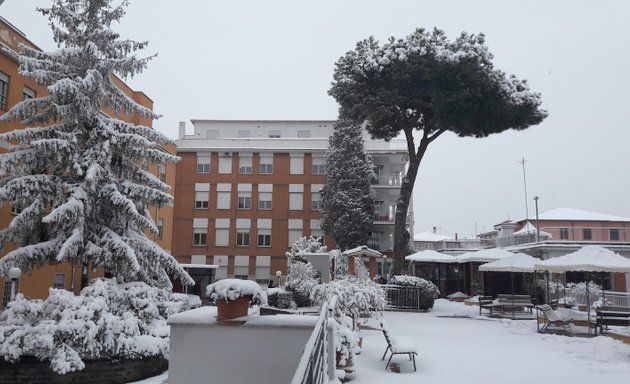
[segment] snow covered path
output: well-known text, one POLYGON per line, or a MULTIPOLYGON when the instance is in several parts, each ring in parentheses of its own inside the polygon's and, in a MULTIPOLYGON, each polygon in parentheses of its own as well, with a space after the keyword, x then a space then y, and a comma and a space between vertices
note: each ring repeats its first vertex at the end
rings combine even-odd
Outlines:
MULTIPOLYGON (((363 330, 363 353, 355 358, 356 371, 352 384, 372 384, 394 381, 398 384, 425 382, 451 384, 466 382, 474 383, 489 382, 530 383, 546 379, 557 379, 574 384, 585 383, 626 382, 630 376, 630 346, 607 337, 583 338, 537 333, 535 321, 494 319, 478 316, 478 308, 438 299, 432 312, 419 313, 386 312, 384 316, 392 333, 410 338, 420 351, 417 361, 418 371, 413 373, 413 365, 404 354, 395 356, 391 361, 399 363, 401 374, 385 370, 385 362, 380 360, 387 345, 381 331, 363 330)), ((378 322, 371 318, 368 324, 378 328, 378 322)))

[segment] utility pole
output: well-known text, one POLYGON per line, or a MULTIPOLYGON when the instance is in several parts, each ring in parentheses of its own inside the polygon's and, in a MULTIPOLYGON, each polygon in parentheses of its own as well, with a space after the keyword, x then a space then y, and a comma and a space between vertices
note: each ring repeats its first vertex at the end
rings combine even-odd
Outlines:
POLYGON ((538 244, 540 241, 540 234, 539 221, 538 202, 539 198, 540 197, 536 196, 533 198, 535 202, 536 220, 536 240, 538 244))
POLYGON ((526 182, 525 164, 525 160, 526 159, 522 158, 521 162, 523 173, 524 186, 525 200, 526 220, 526 221, 529 220, 528 205, 528 198, 526 182))

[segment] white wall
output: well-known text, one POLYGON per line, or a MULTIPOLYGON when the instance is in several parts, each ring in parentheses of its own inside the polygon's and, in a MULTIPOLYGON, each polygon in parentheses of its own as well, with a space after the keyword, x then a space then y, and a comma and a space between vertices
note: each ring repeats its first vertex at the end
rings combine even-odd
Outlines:
POLYGON ((169 317, 170 334, 169 383, 212 383, 231 384, 256 383, 290 383, 300 360, 304 347, 310 336, 317 320, 317 316, 283 315, 264 316, 252 315, 244 324, 223 325, 216 322, 216 307, 202 307, 169 317))

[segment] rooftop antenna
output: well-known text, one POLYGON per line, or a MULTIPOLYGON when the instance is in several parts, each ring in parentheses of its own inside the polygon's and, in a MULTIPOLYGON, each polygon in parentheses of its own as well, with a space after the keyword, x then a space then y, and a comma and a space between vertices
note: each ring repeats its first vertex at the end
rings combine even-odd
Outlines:
POLYGON ((529 220, 528 205, 528 198, 526 180, 525 164, 525 160, 526 159, 522 158, 521 162, 523 173, 524 190, 525 198, 525 205, 526 217, 526 221, 529 220))

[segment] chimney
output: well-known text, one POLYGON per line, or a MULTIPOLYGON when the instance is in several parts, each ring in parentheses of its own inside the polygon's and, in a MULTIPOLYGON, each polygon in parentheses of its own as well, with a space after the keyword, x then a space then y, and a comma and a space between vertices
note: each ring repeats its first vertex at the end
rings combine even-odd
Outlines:
POLYGON ((434 226, 432 229, 433 234, 436 234, 437 232, 437 227, 434 226))
POLYGON ((457 242, 458 238, 458 233, 455 233, 455 239, 457 242))
POLYGON ((180 140, 184 138, 185 134, 186 127, 186 123, 182 121, 180 122, 179 123, 179 132, 178 137, 180 140))

